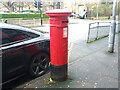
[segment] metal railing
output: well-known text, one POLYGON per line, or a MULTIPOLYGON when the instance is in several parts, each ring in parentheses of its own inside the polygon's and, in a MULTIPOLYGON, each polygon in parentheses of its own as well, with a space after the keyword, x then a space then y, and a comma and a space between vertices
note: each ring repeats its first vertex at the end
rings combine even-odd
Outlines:
MULTIPOLYGON (((87 39, 87 43, 97 40, 101 38, 107 37, 109 35, 109 31, 111 26, 111 22, 93 22, 95 23, 90 23, 89 26, 88 35, 87 39)), ((120 27, 119 29, 120 23, 116 23, 116 33, 120 32, 120 27)))

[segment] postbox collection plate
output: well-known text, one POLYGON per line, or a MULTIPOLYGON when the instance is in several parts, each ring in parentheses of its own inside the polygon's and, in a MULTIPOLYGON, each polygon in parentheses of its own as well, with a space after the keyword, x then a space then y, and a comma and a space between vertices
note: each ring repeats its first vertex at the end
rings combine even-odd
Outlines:
POLYGON ((63 38, 66 38, 68 33, 68 28, 63 28, 63 38))

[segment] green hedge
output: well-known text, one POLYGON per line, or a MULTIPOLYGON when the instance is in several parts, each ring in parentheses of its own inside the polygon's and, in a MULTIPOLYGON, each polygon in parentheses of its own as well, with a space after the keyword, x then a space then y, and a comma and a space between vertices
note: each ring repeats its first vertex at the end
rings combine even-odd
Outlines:
MULTIPOLYGON (((1 18, 40 18, 40 14, 0 14, 1 18)), ((43 14, 43 18, 47 18, 49 17, 45 15, 47 14, 43 14)))

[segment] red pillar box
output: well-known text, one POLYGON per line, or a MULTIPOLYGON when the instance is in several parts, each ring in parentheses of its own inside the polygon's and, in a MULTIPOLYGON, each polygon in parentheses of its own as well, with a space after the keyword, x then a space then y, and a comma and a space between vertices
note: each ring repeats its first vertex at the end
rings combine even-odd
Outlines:
POLYGON ((59 9, 58 9, 56 10, 47 11, 46 13, 50 18, 50 49, 51 67, 50 65, 51 69, 51 78, 56 81, 62 81, 66 80, 68 75, 67 76, 68 66, 68 16, 72 13, 70 12, 59 9))

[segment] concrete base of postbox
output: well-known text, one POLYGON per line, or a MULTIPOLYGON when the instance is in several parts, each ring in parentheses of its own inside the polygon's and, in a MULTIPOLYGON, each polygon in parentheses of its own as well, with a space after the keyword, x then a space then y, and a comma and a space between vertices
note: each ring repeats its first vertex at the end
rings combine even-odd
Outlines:
POLYGON ((50 68, 51 70, 51 79, 55 81, 63 81, 67 80, 68 76, 67 74, 68 70, 67 67, 69 66, 67 64, 60 66, 56 66, 51 64, 50 68))

